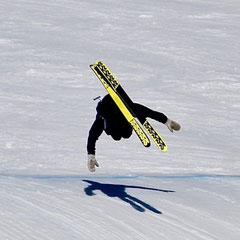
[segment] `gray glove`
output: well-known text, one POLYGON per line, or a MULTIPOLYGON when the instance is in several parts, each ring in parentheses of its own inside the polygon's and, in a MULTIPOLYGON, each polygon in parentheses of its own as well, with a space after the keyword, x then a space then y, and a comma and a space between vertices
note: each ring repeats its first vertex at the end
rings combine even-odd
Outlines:
POLYGON ((99 165, 95 157, 95 154, 88 154, 88 161, 87 165, 90 172, 95 172, 95 167, 99 167, 99 165))
POLYGON ((181 128, 180 124, 179 124, 176 122, 169 119, 168 119, 166 123, 165 124, 172 133, 174 131, 172 130, 179 131, 181 128))

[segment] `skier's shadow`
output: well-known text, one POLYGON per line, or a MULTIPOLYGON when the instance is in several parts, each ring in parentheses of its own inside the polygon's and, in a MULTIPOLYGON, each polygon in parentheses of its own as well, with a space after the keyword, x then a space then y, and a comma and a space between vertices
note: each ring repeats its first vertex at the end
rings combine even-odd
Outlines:
POLYGON ((97 195, 92 191, 96 190, 100 190, 103 193, 110 197, 117 197, 123 201, 128 203, 135 209, 141 212, 144 212, 146 208, 147 209, 155 213, 160 214, 161 214, 161 211, 160 211, 148 204, 135 197, 132 196, 125 192, 126 188, 133 188, 137 189, 150 190, 163 192, 167 193, 171 192, 175 192, 171 190, 166 190, 151 188, 144 187, 138 186, 122 185, 110 184, 106 184, 88 180, 82 180, 87 183, 91 184, 84 189, 86 195, 90 196, 97 195))

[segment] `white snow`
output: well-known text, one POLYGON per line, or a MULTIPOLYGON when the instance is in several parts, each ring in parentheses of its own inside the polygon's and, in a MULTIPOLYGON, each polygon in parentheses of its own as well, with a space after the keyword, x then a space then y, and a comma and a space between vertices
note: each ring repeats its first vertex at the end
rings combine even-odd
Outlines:
POLYGON ((240 28, 240 2, 236 0, 131 0, 114 1, 110 0, 94 1, 80 0, 8 0, 0 2, 0 164, 0 240, 45 240, 137 239, 152 240, 157 239, 176 240, 240 240, 240 132, 239 128, 240 110, 240 28), (95 173, 90 173, 87 168, 86 143, 89 129, 94 120, 96 103, 92 99, 99 95, 104 96, 106 92, 88 66, 98 60, 104 61, 110 68, 134 101, 139 102, 165 114, 182 125, 182 131, 173 134, 163 125, 149 119, 168 144, 169 152, 163 153, 153 145, 145 149, 134 134, 130 139, 115 142, 108 136, 102 135, 97 144, 97 156, 100 166, 95 173), (174 192, 165 192, 159 190, 170 190, 174 192))

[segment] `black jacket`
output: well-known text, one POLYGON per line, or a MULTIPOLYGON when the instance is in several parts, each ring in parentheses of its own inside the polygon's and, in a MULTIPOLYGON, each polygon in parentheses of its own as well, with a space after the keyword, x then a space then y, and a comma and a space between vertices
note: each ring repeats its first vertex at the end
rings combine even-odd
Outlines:
MULTIPOLYGON (((97 113, 96 118, 89 132, 87 147, 88 154, 95 154, 96 148, 96 142, 104 130, 108 135, 111 135, 114 140, 119 140, 123 137, 124 138, 129 138, 132 133, 132 128, 119 109, 115 103, 112 99, 110 95, 106 95, 102 100, 102 101, 98 103, 97 108, 96 107, 97 113)), ((164 114, 150 109, 138 103, 134 103, 130 106, 133 111, 140 120, 148 117, 158 121, 162 123, 166 123, 167 118, 164 114)))

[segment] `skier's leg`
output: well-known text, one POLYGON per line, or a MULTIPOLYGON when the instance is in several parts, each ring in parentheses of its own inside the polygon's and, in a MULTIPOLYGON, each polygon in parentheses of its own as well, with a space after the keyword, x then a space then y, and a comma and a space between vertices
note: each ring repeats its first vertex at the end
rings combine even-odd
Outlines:
POLYGON ((123 138, 129 138, 132 134, 132 128, 130 124, 127 123, 125 124, 121 127, 121 134, 123 138))
POLYGON ((121 121, 114 120, 116 121, 113 123, 108 124, 108 128, 107 129, 109 133, 109 135, 111 135, 113 139, 117 141, 121 139, 122 137, 125 138, 129 138, 132 134, 132 128, 130 124, 124 119, 121 121))

